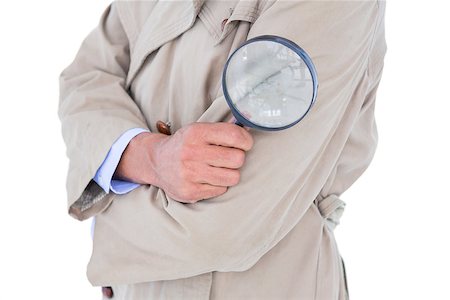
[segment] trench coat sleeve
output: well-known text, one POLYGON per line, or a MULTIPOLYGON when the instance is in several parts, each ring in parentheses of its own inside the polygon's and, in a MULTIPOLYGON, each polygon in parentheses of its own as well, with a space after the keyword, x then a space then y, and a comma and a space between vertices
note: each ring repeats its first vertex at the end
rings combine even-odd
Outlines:
POLYGON ((80 220, 86 219, 104 210, 111 202, 115 195, 111 193, 107 193, 92 179, 106 156, 111 146, 123 133, 132 128, 149 128, 139 108, 124 88, 126 75, 128 71, 130 60, 130 49, 128 39, 122 25, 114 2, 106 10, 102 16, 99 25, 87 37, 82 44, 73 62, 60 74, 60 97, 58 109, 58 113, 62 126, 62 133, 67 149, 66 154, 69 159, 69 167, 67 177, 67 192, 68 208, 70 215, 80 220))
MULTIPOLYGON (((88 268, 88 278, 93 285, 120 284, 185 278, 213 271, 226 272, 236 272, 248 270, 266 253, 281 241, 302 218, 320 193, 337 164, 352 131, 359 118, 371 118, 371 114, 364 114, 364 103, 380 79, 369 71, 369 61, 377 61, 377 66, 381 65, 384 52, 383 35, 381 28, 383 12, 376 1, 278 1, 261 14, 250 30, 248 38, 266 34, 283 36, 302 46, 311 56, 317 68, 320 86, 317 101, 308 115, 297 125, 287 130, 276 132, 252 131, 255 143, 247 155, 245 164, 241 170, 241 179, 239 184, 231 188, 223 195, 193 204, 182 204, 166 196, 163 191, 151 186, 142 186, 131 193, 120 196, 121 200, 113 202, 107 210, 97 216, 93 252, 88 268)), ((224 99, 216 99, 198 121, 215 122, 222 120, 228 111, 224 99)), ((353 183, 355 177, 339 173, 342 186, 347 187, 353 183)), ((368 164, 372 156, 367 153, 362 164, 368 164)), ((366 151, 364 146, 353 145, 357 151, 366 151)), ((356 162, 349 157, 344 164, 351 165, 356 162)))

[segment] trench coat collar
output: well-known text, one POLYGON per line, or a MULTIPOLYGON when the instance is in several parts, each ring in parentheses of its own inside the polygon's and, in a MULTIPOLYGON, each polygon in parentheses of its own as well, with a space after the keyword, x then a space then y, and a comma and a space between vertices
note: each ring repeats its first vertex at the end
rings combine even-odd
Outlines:
POLYGON ((215 41, 215 45, 219 44, 233 29, 238 23, 234 21, 244 21, 254 23, 262 11, 266 4, 272 0, 239 0, 228 17, 227 21, 222 29, 222 20, 216 20, 205 6, 208 6, 208 1, 204 0, 187 0, 185 1, 159 1, 147 18, 138 37, 131 55, 130 67, 126 82, 127 90, 148 55, 164 44, 175 38, 193 26, 197 16, 208 25, 208 29, 215 41))
POLYGON ((214 45, 221 43, 236 26, 238 21, 243 21, 251 23, 254 23, 261 13, 268 0, 248 0, 226 1, 224 2, 229 2, 230 7, 229 8, 230 11, 228 15, 224 15, 222 19, 219 20, 213 11, 216 9, 210 3, 214 1, 206 1, 203 6, 199 14, 199 18, 206 24, 209 32, 215 41, 214 45))
POLYGON ((165 43, 175 38, 193 26, 197 16, 206 0, 190 0, 186 1, 159 1, 145 21, 142 31, 136 41, 134 49, 131 55, 131 59, 130 66, 126 82, 126 88, 128 88, 148 55, 165 43), (176 6, 171 4, 176 2, 176 6))

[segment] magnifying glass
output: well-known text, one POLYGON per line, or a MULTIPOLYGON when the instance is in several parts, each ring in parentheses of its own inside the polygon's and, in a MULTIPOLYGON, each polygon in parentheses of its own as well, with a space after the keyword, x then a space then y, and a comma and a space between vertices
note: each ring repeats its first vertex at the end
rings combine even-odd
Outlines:
POLYGON ((286 129, 296 124, 305 117, 313 105, 316 99, 318 87, 317 73, 311 59, 305 51, 292 41, 278 36, 265 35, 253 38, 247 41, 232 53, 225 65, 222 78, 222 86, 225 98, 236 120, 236 124, 253 128, 272 131, 286 129))

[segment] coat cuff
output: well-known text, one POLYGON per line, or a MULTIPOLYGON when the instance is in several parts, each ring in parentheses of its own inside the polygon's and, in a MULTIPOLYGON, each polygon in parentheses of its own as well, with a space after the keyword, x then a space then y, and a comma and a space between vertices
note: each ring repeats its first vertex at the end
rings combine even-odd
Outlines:
POLYGON ((141 128, 134 128, 128 130, 119 137, 114 143, 110 149, 106 157, 94 176, 93 180, 102 188, 105 193, 109 193, 110 190, 117 194, 124 194, 129 192, 139 186, 139 184, 131 182, 119 180, 112 180, 115 171, 120 161, 122 155, 127 146, 131 140, 137 135, 143 132, 149 132, 148 130, 141 128))

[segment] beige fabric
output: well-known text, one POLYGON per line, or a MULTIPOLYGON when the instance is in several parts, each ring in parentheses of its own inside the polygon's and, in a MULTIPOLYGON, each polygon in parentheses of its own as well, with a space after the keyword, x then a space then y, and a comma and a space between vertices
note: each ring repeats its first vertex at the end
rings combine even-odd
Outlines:
POLYGON ((93 285, 112 285, 118 299, 346 299, 342 264, 332 231, 342 213, 344 204, 338 197, 365 171, 373 156, 377 139, 374 115, 375 95, 381 74, 385 50, 383 16, 385 3, 374 1, 213 1, 194 0, 190 1, 115 1, 105 12, 98 27, 87 37, 73 63, 62 72, 59 114, 70 163, 67 180, 69 214, 81 220, 96 215, 93 253, 88 266, 88 278, 93 285), (221 196, 194 204, 184 204, 174 201, 155 186, 143 186, 125 195, 106 194, 91 180, 115 140, 129 128, 140 127, 155 131, 156 120, 170 121, 174 130, 192 122, 216 122, 228 120, 230 114, 221 90, 221 72, 228 55, 247 39, 264 34, 279 35, 294 41, 309 53, 317 68, 320 86, 316 104, 305 119, 293 128, 278 132, 252 131, 255 143, 242 170, 241 182, 221 196), (229 19, 222 32, 221 25, 224 18, 229 19))

